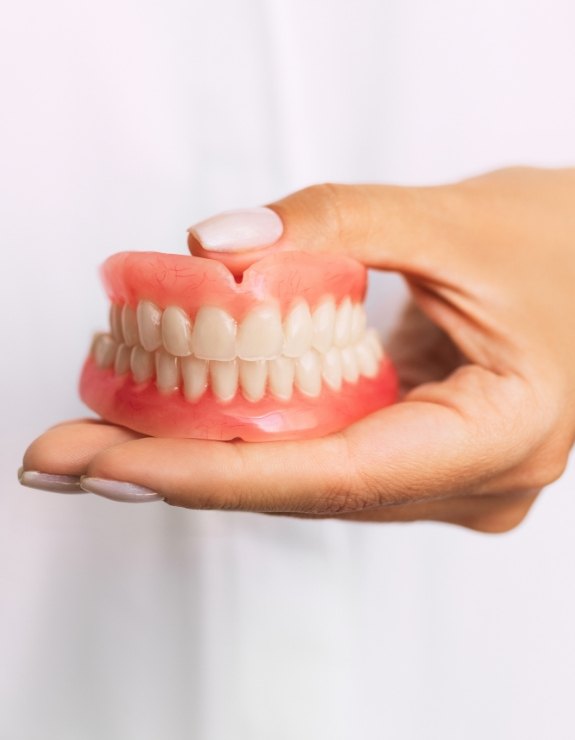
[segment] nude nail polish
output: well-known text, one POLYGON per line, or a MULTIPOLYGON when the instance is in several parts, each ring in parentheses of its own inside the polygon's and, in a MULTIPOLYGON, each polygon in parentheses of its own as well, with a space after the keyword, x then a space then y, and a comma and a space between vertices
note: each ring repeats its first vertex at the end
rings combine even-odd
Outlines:
POLYGON ((204 250, 218 252, 242 252, 265 247, 273 244, 283 235, 283 224, 278 214, 270 208, 264 207, 226 211, 190 227, 189 231, 201 244, 204 250))
POLYGON ((83 490, 114 501, 132 503, 140 503, 165 500, 162 495, 148 488, 127 482, 99 478, 87 477, 82 477, 80 484, 83 490))
POLYGON ((84 492, 80 486, 80 480, 79 476, 60 475, 44 473, 37 471, 24 471, 21 467, 18 473, 18 479, 21 485, 30 488, 52 492, 76 494, 84 492))

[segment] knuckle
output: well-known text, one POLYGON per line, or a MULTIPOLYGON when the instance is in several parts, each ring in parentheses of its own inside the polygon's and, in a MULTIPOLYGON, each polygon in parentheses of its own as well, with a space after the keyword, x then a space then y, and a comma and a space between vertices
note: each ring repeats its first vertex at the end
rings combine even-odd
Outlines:
POLYGON ((481 533, 490 534, 505 534, 517 528, 525 519, 537 495, 532 493, 528 496, 523 496, 510 502, 507 501, 503 503, 497 502, 496 497, 493 505, 467 521, 463 522, 464 526, 481 533))

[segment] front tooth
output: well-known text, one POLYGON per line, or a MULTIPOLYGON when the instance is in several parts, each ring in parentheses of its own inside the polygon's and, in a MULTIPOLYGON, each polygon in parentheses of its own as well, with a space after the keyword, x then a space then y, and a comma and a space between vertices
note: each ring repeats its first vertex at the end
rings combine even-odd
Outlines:
POLYGON ((139 345, 135 345, 131 350, 130 361, 130 367, 136 383, 144 382, 152 378, 154 374, 154 355, 139 345))
POLYGON ((156 385, 161 392, 170 393, 176 390, 179 386, 179 362, 178 358, 173 356, 162 350, 158 350, 155 355, 156 367, 156 385))
POLYGON ((111 367, 114 363, 118 344, 109 334, 100 334, 97 338, 94 344, 93 351, 94 359, 98 367, 103 368, 111 367))
POLYGON ((350 340, 350 344, 356 344, 364 336, 366 327, 366 315, 364 307, 361 303, 355 303, 352 310, 350 340))
POLYGON ((342 380, 342 368, 341 351, 337 347, 332 347, 329 351, 322 356, 322 377, 329 387, 337 391, 341 390, 342 380))
POLYGON ((130 360, 131 348, 124 344, 120 344, 117 349, 114 366, 115 374, 120 375, 126 373, 130 368, 130 360))
POLYGON ((203 395, 207 388, 208 384, 208 361, 200 359, 193 356, 182 358, 181 363, 181 369, 185 396, 188 401, 196 401, 203 395))
POLYGON ((341 350, 342 369, 343 377, 348 383, 356 383, 359 376, 359 370, 356 356, 353 347, 346 347, 341 350))
POLYGON ((213 361, 209 363, 211 386, 214 393, 221 401, 230 401, 236 395, 238 384, 238 363, 236 359, 229 361, 213 361))
POLYGON ((377 359, 380 360, 384 357, 384 352, 381 339, 376 329, 372 328, 367 330, 365 339, 371 347, 377 359))
POLYGON ((112 337, 118 342, 122 342, 123 338, 122 329, 122 307, 118 304, 112 303, 110 307, 110 324, 112 337))
POLYGON ((163 313, 161 326, 164 348, 171 354, 182 357, 190 355, 192 352, 191 345, 192 329, 190 320, 186 313, 180 308, 176 306, 168 306, 163 313))
POLYGON ((243 395, 249 401, 256 402, 262 399, 265 393, 267 377, 267 364, 265 360, 248 361, 240 360, 239 367, 239 377, 243 395))
POLYGON ((125 345, 132 346, 138 343, 138 330, 136 312, 132 307, 126 304, 122 310, 122 331, 125 345))
POLYGON ((361 374, 369 378, 373 378, 377 375, 379 367, 379 362, 369 342, 365 340, 354 347, 358 363, 359 371, 361 374))
POLYGON ((259 306, 251 311, 243 320, 238 330, 238 356, 242 359, 248 360, 271 359, 281 354, 283 342, 283 335, 280 312, 278 306, 259 306))
POLYGON ((295 367, 295 378, 298 389, 305 395, 316 397, 321 393, 321 365, 320 358, 317 352, 313 350, 309 350, 306 354, 296 360, 295 367))
POLYGON ((331 347, 333 340, 336 310, 334 298, 330 296, 323 300, 314 311, 312 315, 313 333, 312 343, 314 348, 321 352, 325 352, 331 347))
POLYGON ((353 308, 350 298, 346 297, 341 303, 337 311, 335 323, 334 339, 334 343, 336 346, 343 347, 347 346, 350 342, 352 315, 353 308))
POLYGON ((236 354, 236 322, 225 310, 216 307, 206 306, 199 309, 195 319, 192 341, 195 356, 201 359, 212 360, 232 360, 236 354))
POLYGON ((138 303, 137 310, 137 322, 139 331, 140 341, 145 350, 152 352, 161 347, 162 343, 161 323, 162 317, 162 310, 156 306, 153 302, 145 300, 138 303))
POLYGON ((291 309, 284 323, 284 339, 283 354, 288 357, 298 357, 302 355, 311 348, 313 333, 313 327, 310 310, 307 302, 302 301, 291 309))
POLYGON ((271 393, 277 398, 281 400, 290 400, 293 392, 293 386, 295 370, 295 363, 293 359, 280 356, 268 362, 269 385, 271 393))

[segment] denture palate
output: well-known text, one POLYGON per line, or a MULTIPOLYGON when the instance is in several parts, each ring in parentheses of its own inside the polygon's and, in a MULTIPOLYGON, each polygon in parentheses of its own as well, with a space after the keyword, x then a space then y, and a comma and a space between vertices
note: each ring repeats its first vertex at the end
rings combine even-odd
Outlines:
POLYGON ((110 332, 96 336, 91 353, 98 368, 112 368, 116 375, 131 373, 136 384, 154 381, 159 391, 169 394, 182 390, 187 401, 197 401, 209 388, 221 402, 231 401, 239 391, 248 401, 257 402, 268 392, 279 400, 289 401, 295 388, 307 397, 318 397, 324 385, 338 392, 344 382, 355 384, 361 376, 372 378, 378 373, 383 351, 375 329, 366 329, 365 307, 345 296, 337 306, 333 296, 324 296, 313 308, 303 299, 296 300, 283 318, 277 304, 256 305, 239 322, 226 311, 216 306, 202 306, 193 318, 178 306, 168 306, 162 309, 149 300, 141 300, 136 307, 112 303, 110 313, 110 332))

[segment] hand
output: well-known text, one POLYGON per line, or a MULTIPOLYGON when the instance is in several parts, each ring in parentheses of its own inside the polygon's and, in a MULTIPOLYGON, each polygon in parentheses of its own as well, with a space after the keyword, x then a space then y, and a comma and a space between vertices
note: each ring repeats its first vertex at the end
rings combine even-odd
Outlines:
MULTIPOLYGON (((270 249, 298 248, 348 254, 374 268, 401 272, 409 285, 414 300, 389 347, 401 373, 405 393, 402 402, 372 415, 336 435, 304 442, 232 443, 147 438, 104 423, 74 422, 50 430, 31 445, 24 458, 24 470, 68 476, 73 487, 79 475, 88 476, 87 486, 102 493, 135 500, 163 498, 170 504, 192 508, 231 509, 310 517, 331 517, 382 522, 427 519, 449 522, 487 532, 506 531, 521 522, 540 490, 562 474, 575 437, 575 170, 548 171, 520 168, 497 172, 452 185, 429 188, 405 188, 382 186, 314 186, 270 206, 283 218, 284 234, 270 249)), ((237 255, 217 255, 236 270, 261 255, 260 251, 237 255)), ((210 256, 192 239, 193 252, 210 256)))

